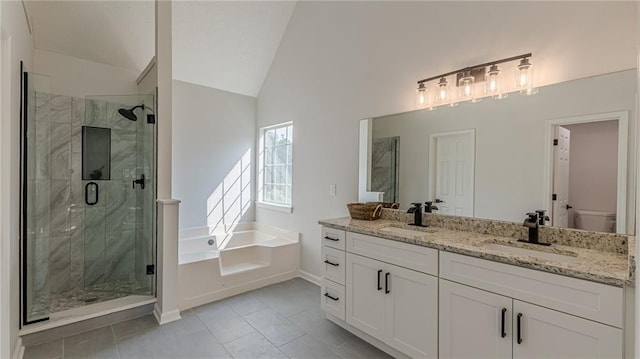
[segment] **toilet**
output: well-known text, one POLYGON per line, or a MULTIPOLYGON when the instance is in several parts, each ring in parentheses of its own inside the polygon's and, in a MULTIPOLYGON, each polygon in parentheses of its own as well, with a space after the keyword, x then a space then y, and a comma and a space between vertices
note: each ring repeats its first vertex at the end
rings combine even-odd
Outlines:
POLYGON ((616 214, 613 212, 595 211, 579 210, 575 210, 575 225, 576 229, 579 229, 591 231, 614 233, 616 228, 616 214))

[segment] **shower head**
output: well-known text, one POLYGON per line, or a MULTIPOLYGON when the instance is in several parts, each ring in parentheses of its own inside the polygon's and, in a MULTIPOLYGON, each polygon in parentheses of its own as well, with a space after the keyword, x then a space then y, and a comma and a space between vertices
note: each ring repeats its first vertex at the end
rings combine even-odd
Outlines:
POLYGON ((131 121, 137 121, 137 117, 134 112, 135 109, 140 108, 145 109, 145 105, 137 105, 130 109, 123 109, 125 108, 118 109, 119 114, 131 121))

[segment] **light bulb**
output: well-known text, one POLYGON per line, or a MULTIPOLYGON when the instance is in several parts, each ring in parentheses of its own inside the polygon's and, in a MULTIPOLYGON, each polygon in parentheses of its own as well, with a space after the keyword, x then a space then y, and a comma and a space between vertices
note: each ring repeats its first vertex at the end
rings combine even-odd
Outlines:
POLYGON ((531 92, 532 85, 533 81, 533 67, 528 58, 523 58, 517 67, 516 72, 516 88, 525 93, 531 92))
POLYGON ((418 89, 416 91, 416 107, 419 108, 423 108, 426 106, 427 98, 426 88, 424 84, 425 83, 419 83, 418 89))
POLYGON ((445 77, 441 77, 437 85, 438 87, 438 91, 437 100, 439 103, 443 103, 447 102, 449 98, 449 94, 448 83, 445 77))
POLYGON ((485 92, 486 94, 495 98, 504 98, 505 94, 502 93, 501 82, 501 78, 500 71, 497 66, 498 65, 493 64, 490 68, 486 76, 486 81, 485 92))
POLYGON ((471 70, 467 70, 460 79, 458 83, 459 89, 460 94, 459 95, 461 99, 469 99, 473 100, 474 95, 473 86, 475 78, 471 74, 471 70))

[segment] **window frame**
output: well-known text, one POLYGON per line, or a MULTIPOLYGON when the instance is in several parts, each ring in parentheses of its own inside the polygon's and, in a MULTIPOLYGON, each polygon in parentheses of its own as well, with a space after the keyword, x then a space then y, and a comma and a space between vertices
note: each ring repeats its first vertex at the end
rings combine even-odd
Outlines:
MULTIPOLYGON (((263 208, 288 213, 292 213, 293 209, 293 150, 294 146, 293 137, 293 122, 289 121, 259 128, 258 148, 257 191, 256 207, 263 208), (286 172, 289 167, 291 168, 291 178, 290 183, 271 183, 269 185, 288 186, 290 189, 289 203, 270 201, 265 199, 265 189, 267 184, 265 178, 266 172, 265 170, 268 166, 274 168, 277 164, 271 163, 267 165, 265 155, 267 145, 265 139, 265 134, 270 131, 277 130, 284 127, 287 134, 287 140, 291 136, 289 143, 283 146, 290 146, 290 157, 288 152, 284 163, 276 166, 284 166, 286 172), (290 158, 290 162, 286 161, 290 158), (291 131, 288 130, 290 126, 291 131)), ((275 144, 271 146, 274 152, 277 146, 275 144)))

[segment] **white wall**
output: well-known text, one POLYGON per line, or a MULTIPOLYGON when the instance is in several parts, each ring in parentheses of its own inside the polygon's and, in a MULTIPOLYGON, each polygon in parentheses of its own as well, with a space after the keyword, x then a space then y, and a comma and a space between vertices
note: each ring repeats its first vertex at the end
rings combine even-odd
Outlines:
POLYGON ((139 74, 135 71, 73 57, 43 50, 35 49, 33 72, 51 77, 51 93, 79 97, 95 95, 122 95, 137 94, 136 80, 139 74))
POLYGON ((142 94, 146 94, 155 93, 156 88, 158 83, 157 78, 157 67, 155 63, 155 59, 153 59, 148 66, 146 74, 141 78, 138 79, 137 89, 138 93, 142 94))
POLYGON ((253 201, 255 188, 253 170, 255 138, 255 120, 256 102, 255 98, 174 80, 173 85, 173 102, 172 197, 182 201, 180 207, 180 229, 217 224, 220 218, 226 217, 225 223, 229 224, 235 220, 240 203, 245 210, 242 221, 254 221, 253 201))
POLYGON ((29 32, 21 1, 1 1, 1 24, 2 32, 10 39, 11 51, 10 78, 1 81, 10 81, 10 104, 9 117, 4 116, 5 112, 1 114, 1 139, 2 143, 0 160, 0 170, 2 174, 3 183, 0 189, 0 214, 2 221, 0 236, 0 242, 10 241, 9 253, 3 253, 2 263, 10 262, 10 284, 8 289, 3 282, 2 292, 8 291, 10 296, 10 312, 8 318, 4 317, 5 313, 1 310, 0 326, 2 326, 1 335, 8 335, 9 348, 2 347, 1 358, 9 357, 17 348, 17 344, 20 314, 19 305, 19 281, 20 195, 20 67, 20 60, 24 61, 26 70, 33 70, 33 40, 29 32), (5 333, 3 324, 9 322, 9 333, 5 333), (8 148, 9 156, 4 153, 8 148), (9 181, 6 187, 4 180, 9 181))
POLYGON ((320 228, 318 219, 347 215, 345 203, 357 200, 358 162, 358 121, 363 118, 412 110, 417 80, 471 65, 532 51, 538 86, 636 67, 637 4, 631 2, 313 2, 298 2, 293 15, 258 99, 258 127, 291 120, 294 124, 294 164, 293 215, 257 209, 257 220, 302 232, 302 270, 320 275, 320 228), (337 183, 337 196, 329 197, 329 186, 337 183))
MULTIPOLYGON (((570 165, 569 188, 569 202, 575 209, 616 212, 617 180, 618 121, 603 121, 590 123, 563 126, 571 131, 570 136, 570 165)), ((631 196, 635 196, 634 191, 627 191, 631 196)), ((636 81, 637 77, 633 76, 632 81, 636 81)), ((635 120, 635 116, 631 116, 631 120, 635 120)), ((635 182, 631 188, 635 188, 635 182)))

